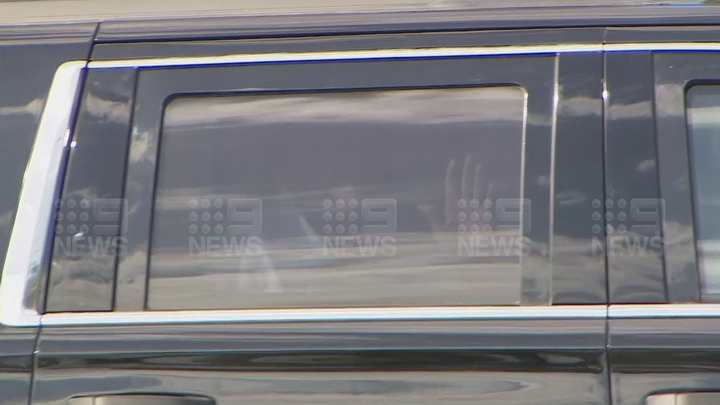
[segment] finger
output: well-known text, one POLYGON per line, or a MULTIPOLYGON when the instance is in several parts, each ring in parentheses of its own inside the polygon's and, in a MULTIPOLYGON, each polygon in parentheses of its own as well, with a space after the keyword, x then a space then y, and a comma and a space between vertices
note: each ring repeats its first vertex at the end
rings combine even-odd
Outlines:
POLYGON ((461 198, 462 198, 469 202, 472 197, 473 187, 473 176, 474 172, 473 167, 473 159, 472 155, 468 155, 465 160, 462 174, 461 179, 461 198))
POLYGON ((497 187, 496 187, 494 182, 490 182, 487 187, 486 196, 485 198, 489 200, 494 204, 497 197, 497 187))
POLYGON ((485 194, 483 189, 482 176, 482 164, 478 163, 475 168, 474 175, 473 195, 473 199, 478 200, 482 205, 484 198, 485 194))
POLYGON ((445 215, 446 221, 450 221, 454 218, 454 213, 458 198, 458 191, 457 186, 454 180, 456 168, 456 162, 453 158, 449 163, 447 167, 445 183, 445 215))

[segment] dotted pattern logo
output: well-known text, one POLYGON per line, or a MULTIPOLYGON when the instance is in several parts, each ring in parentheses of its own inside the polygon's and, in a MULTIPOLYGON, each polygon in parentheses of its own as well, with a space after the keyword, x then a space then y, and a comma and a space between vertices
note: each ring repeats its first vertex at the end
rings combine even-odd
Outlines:
MULTIPOLYGON (((605 213, 604 218, 606 222, 605 231, 607 235, 611 235, 615 233, 624 234, 628 231, 628 210, 629 212, 628 202, 624 199, 620 199, 616 202, 611 199, 606 199, 604 203, 605 209, 605 213)), ((602 213, 603 202, 598 199, 592 200, 592 207, 597 210, 592 213, 592 218, 595 223, 592 227, 592 232, 599 235, 602 231, 603 216, 602 213)))
POLYGON ((334 201, 330 199, 327 199, 323 201, 324 212, 323 217, 324 222, 323 231, 324 234, 349 235, 358 233, 360 229, 359 222, 361 208, 359 202, 355 199, 346 200, 340 199, 334 201))
POLYGON ((223 234, 225 229, 222 223, 225 218, 225 202, 219 198, 212 201, 209 199, 191 199, 188 204, 191 210, 188 215, 190 223, 188 230, 191 235, 216 235, 223 234))
POLYGON ((90 202, 86 199, 77 200, 75 199, 68 199, 67 201, 57 200, 55 205, 57 209, 55 216, 56 220, 55 231, 55 235, 76 235, 79 233, 86 235, 90 233, 91 227, 90 221, 93 209, 90 202))
POLYGON ((481 232, 485 233, 489 233, 493 231, 493 227, 491 224, 493 217, 491 210, 493 206, 493 202, 489 199, 485 199, 482 203, 477 199, 473 199, 468 202, 466 199, 461 199, 456 203, 459 210, 457 214, 457 220, 459 224, 457 228, 459 233, 472 233, 476 234, 481 232))
POLYGON ((619 236, 624 235, 631 231, 633 234, 648 235, 659 235, 661 230, 662 222, 662 218, 664 218, 664 200, 660 199, 633 199, 629 200, 621 199, 616 200, 608 199, 603 202, 598 199, 592 200, 592 206, 595 210, 592 214, 592 218, 595 223, 592 228, 593 233, 600 235, 602 231, 602 220, 605 219, 605 232, 607 236, 619 236), (604 205, 605 212, 604 217, 601 212, 604 205))

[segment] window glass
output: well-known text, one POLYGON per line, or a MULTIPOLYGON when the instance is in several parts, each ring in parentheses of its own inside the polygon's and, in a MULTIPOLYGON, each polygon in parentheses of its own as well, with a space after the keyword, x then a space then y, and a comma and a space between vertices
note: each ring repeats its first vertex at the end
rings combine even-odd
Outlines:
POLYGON ((520 87, 422 89, 179 97, 167 104, 162 128, 151 242, 148 305, 150 309, 294 308, 311 307, 479 305, 516 305, 521 297, 521 258, 530 251, 529 241, 521 236, 529 211, 521 196, 526 94, 520 87))
POLYGON ((687 92, 687 115, 692 167, 692 179, 694 195, 695 225, 699 267, 701 275, 703 300, 717 301, 720 297, 720 184, 718 180, 720 176, 720 86, 694 86, 687 92))

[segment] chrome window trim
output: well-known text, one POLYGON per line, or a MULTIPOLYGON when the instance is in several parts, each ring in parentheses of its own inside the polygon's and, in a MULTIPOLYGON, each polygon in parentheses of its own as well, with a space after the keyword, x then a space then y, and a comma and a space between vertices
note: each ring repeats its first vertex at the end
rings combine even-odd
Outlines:
POLYGON ((154 323, 234 322, 336 321, 367 320, 547 319, 574 318, 706 317, 720 315, 720 304, 600 305, 531 307, 454 307, 295 309, 282 310, 172 311, 69 313, 56 313, 41 315, 30 305, 24 305, 44 261, 53 201, 62 171, 62 160, 79 91, 82 71, 86 69, 190 67, 275 62, 305 62, 486 56, 547 55, 562 53, 647 51, 720 51, 720 43, 629 43, 625 44, 571 44, 485 47, 462 47, 256 54, 148 59, 95 61, 70 61, 59 67, 52 82, 23 181, 23 185, 0 284, 0 323, 7 326, 145 324, 154 323))
POLYGON ((720 51, 720 43, 687 42, 683 43, 630 43, 604 44, 602 48, 604 52, 622 52, 645 51, 720 51))
POLYGON ((262 322, 332 322, 355 321, 403 321, 488 320, 515 319, 560 319, 575 318, 602 319, 606 317, 607 307, 603 305, 585 305, 587 306, 504 307, 500 306, 492 307, 405 307, 325 308, 250 310, 198 310, 176 311, 114 312, 80 313, 54 313, 42 315, 42 326, 69 325, 163 324, 178 323, 235 322, 257 323, 262 322))
POLYGON ((125 312, 63 313, 53 313, 42 315, 40 324, 44 326, 150 324, 170 324, 232 322, 254 323, 267 322, 331 322, 364 321, 392 321, 505 320, 598 319, 687 318, 720 317, 720 304, 624 304, 606 305, 593 305, 533 306, 419 307, 338 308, 277 309, 261 310, 201 310, 125 312))
POLYGON ((656 51, 720 51, 720 43, 632 43, 610 44, 582 44, 571 44, 510 46, 460 47, 367 50, 311 52, 241 54, 217 56, 182 57, 92 61, 87 64, 90 69, 135 68, 157 68, 257 63, 278 62, 300 62, 354 60, 397 59, 462 57, 483 56, 498 56, 531 55, 566 53, 609 52, 656 51))
POLYGON ((683 303, 681 304, 617 304, 608 306, 608 317, 611 319, 627 319, 650 318, 695 318, 720 317, 720 305, 717 303, 683 303))
POLYGON ((184 57, 176 57, 157 59, 110 60, 89 62, 88 67, 92 69, 137 68, 160 68, 189 66, 226 65, 232 64, 294 62, 322 62, 348 60, 404 59, 491 56, 534 55, 544 54, 601 52, 603 46, 599 44, 564 44, 556 45, 510 46, 422 48, 412 49, 391 49, 317 52, 239 54, 218 56, 184 57))

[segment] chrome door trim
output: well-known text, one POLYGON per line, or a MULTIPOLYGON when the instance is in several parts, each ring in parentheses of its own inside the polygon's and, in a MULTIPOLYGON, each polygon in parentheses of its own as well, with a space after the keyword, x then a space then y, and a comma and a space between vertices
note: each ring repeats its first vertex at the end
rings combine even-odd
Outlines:
POLYGON ((634 43, 612 44, 571 44, 510 46, 423 48, 364 50, 342 51, 240 54, 217 56, 179 57, 92 61, 87 66, 92 69, 137 68, 157 68, 258 63, 300 62, 356 60, 435 58, 460 57, 531 55, 567 53, 609 52, 655 51, 720 51, 720 43, 634 43))
POLYGON ((51 223, 52 210, 61 173, 64 153, 70 133, 71 122, 79 90, 83 70, 88 64, 84 61, 71 61, 63 64, 56 70, 45 104, 27 167, 24 174, 20 196, 2 274, 2 283, 0 283, 0 324, 16 326, 34 326, 39 324, 40 317, 34 304, 47 256, 47 240, 52 232, 49 228, 51 223))
POLYGON ((630 43, 604 44, 602 48, 604 52, 622 52, 645 51, 720 51, 720 43, 687 42, 682 42, 678 43, 630 43))
POLYGON ((460 320, 579 319, 684 318, 720 317, 720 304, 617 304, 608 306, 600 305, 532 306, 403 307, 351 308, 264 309, 164 311, 71 313, 52 313, 43 315, 40 323, 44 326, 79 325, 165 324, 186 323, 237 322, 247 323, 270 322, 332 322, 355 321, 411 321, 424 320, 431 321, 460 320))
POLYGON ((352 60, 403 59, 491 56, 534 55, 544 54, 602 52, 602 44, 560 44, 555 45, 468 47, 423 48, 409 49, 389 49, 315 52, 238 54, 218 56, 156 58, 142 59, 91 61, 87 66, 92 69, 135 68, 157 68, 258 63, 347 61, 352 60))
POLYGON ((384 307, 362 308, 333 308, 230 310, 157 311, 130 312, 62 313, 43 314, 41 322, 42 326, 61 325, 91 325, 143 324, 230 322, 256 323, 261 322, 332 322, 355 321, 404 321, 487 320, 514 319, 566 319, 570 318, 595 319, 602 319, 606 317, 607 307, 603 305, 588 305, 584 306, 555 306, 533 307, 529 306, 501 307, 474 306, 462 307, 384 307))
POLYGON ((616 304, 608 306, 608 317, 612 319, 660 318, 693 318, 720 317, 720 303, 686 303, 684 304, 616 304))
POLYGON ((646 51, 720 51, 720 43, 630 43, 626 44, 572 44, 517 46, 363 50, 357 51, 250 54, 178 58, 97 61, 70 61, 59 67, 52 82, 24 178, 0 287, 0 323, 9 326, 36 326, 41 325, 207 322, 260 322, 338 320, 499 319, 615 318, 664 317, 701 317, 720 316, 720 304, 605 305, 530 307, 449 307, 417 308, 358 308, 267 310, 110 312, 82 313, 54 313, 41 316, 33 304, 33 286, 39 282, 46 253, 53 202, 62 171, 62 163, 84 69, 191 67, 202 66, 276 62, 302 62, 436 58, 486 56, 537 55, 566 53, 646 51))

